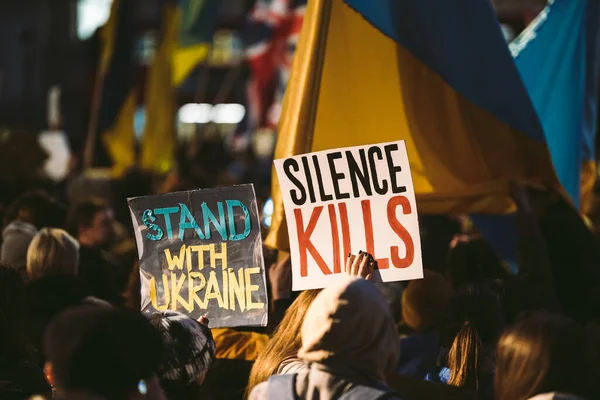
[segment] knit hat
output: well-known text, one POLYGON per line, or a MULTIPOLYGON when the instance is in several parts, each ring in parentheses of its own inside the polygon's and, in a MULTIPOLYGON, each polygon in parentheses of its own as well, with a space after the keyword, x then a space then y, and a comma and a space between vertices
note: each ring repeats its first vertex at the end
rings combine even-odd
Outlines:
POLYGON ((297 355, 305 361, 343 367, 383 382, 388 374, 394 371, 399 360, 400 343, 393 319, 386 302, 380 291, 370 281, 348 277, 340 279, 319 293, 307 310, 301 331, 302 339, 302 347, 297 355))
POLYGON ((453 292, 451 284, 440 274, 425 269, 423 279, 411 281, 403 293, 402 298, 402 318, 406 325, 417 331, 422 331, 434 327, 439 324, 449 300, 453 292))
POLYGON ((179 312, 167 311, 156 313, 150 317, 151 324, 158 330, 162 337, 165 349, 164 357, 159 370, 159 375, 162 381, 174 382, 185 385, 192 383, 201 376, 203 372, 207 371, 215 357, 216 346, 209 327, 179 312))

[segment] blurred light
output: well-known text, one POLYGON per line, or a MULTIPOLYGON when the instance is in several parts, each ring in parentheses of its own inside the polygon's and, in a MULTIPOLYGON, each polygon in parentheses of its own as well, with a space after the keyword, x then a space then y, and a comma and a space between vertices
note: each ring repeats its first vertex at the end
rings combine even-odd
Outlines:
POLYGON ((245 107, 240 104, 219 104, 215 106, 205 103, 189 103, 182 106, 179 110, 178 116, 180 121, 184 123, 196 123, 203 124, 211 122, 222 124, 236 124, 242 121, 245 115, 245 107))
POLYGON ((38 136, 38 141, 41 147, 47 152, 48 156, 45 164, 44 169, 48 177, 54 181, 58 182, 66 178, 69 170, 69 162, 71 158, 71 152, 66 134, 62 131, 44 131, 38 136))
POLYGON ((274 205, 273 201, 270 197, 265 203, 265 204, 262 211, 263 213, 263 223, 266 227, 270 227, 272 222, 272 216, 274 209, 274 205))
POLYGON ((245 107, 240 104, 219 104, 214 107, 214 114, 213 121, 217 123, 226 124, 235 124, 240 123, 243 119, 245 115, 245 107))
POLYGON ((77 5, 77 32, 79 39, 84 40, 90 38, 98 28, 105 24, 109 17, 111 5, 113 0, 78 0, 77 5))

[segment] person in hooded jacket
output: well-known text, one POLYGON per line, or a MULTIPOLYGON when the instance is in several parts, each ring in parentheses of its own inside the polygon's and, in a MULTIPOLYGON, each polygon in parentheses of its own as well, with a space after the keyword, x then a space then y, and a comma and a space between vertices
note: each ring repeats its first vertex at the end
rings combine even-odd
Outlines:
POLYGON ((255 387, 250 394, 250 400, 276 399, 317 399, 321 400, 340 399, 401 399, 385 383, 387 376, 395 370, 399 357, 400 345, 394 322, 385 299, 379 290, 370 281, 344 276, 331 286, 323 290, 314 300, 307 311, 301 330, 302 346, 298 353, 299 358, 308 364, 308 368, 295 374, 276 375, 255 387))

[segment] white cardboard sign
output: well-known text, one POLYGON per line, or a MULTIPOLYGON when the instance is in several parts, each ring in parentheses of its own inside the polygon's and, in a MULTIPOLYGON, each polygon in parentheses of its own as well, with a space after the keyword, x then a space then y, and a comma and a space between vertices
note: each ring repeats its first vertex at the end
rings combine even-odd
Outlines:
POLYGON ((377 259, 378 268, 373 275, 373 281, 393 281, 419 279, 423 277, 421 248, 416 203, 409 163, 404 140, 387 143, 336 149, 310 153, 274 161, 281 189, 289 233, 293 278, 293 290, 305 290, 325 287, 342 274, 348 253, 356 254, 361 250, 370 253, 377 259))

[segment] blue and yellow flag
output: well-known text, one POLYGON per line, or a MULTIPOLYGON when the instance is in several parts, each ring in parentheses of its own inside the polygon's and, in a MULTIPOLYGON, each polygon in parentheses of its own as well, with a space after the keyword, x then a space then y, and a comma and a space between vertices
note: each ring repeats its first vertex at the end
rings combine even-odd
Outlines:
POLYGON ((133 119, 136 107, 136 99, 134 90, 133 69, 132 65, 134 41, 133 9, 132 0, 113 0, 110 16, 106 24, 102 28, 101 32, 102 50, 95 93, 95 110, 93 110, 86 150, 86 164, 90 167, 98 163, 93 161, 105 150, 112 162, 115 173, 119 174, 135 163, 135 137, 133 119), (103 144, 103 148, 96 148, 96 137, 103 144))
POLYGON ((141 145, 140 166, 145 170, 161 174, 167 173, 174 165, 174 159, 177 139, 176 134, 176 89, 172 84, 172 77, 173 71, 172 58, 177 45, 177 32, 178 24, 177 11, 173 4, 166 3, 162 11, 162 20, 161 33, 157 51, 149 70, 145 96, 146 121, 141 145))
POLYGON ((576 206, 582 204, 582 199, 590 196, 595 180, 595 139, 597 115, 599 56, 599 44, 600 0, 550 0, 545 8, 529 26, 509 46, 527 90, 542 124, 558 178, 576 206))
MULTIPOLYGON (((438 214, 475 212, 502 213, 510 211, 515 207, 508 195, 509 181, 560 189, 546 144, 542 127, 510 54, 490 3, 478 0, 309 0, 281 116, 276 158, 318 150, 404 139, 406 143, 420 212, 438 214)), ((273 193, 275 211, 267 245, 283 249, 288 246, 284 215, 277 181, 274 175, 273 193)))
MULTIPOLYGON (((510 45, 510 49, 529 95, 541 121, 557 175, 573 203, 585 215, 589 210, 597 174, 595 164, 595 141, 597 121, 598 79, 600 52, 599 46, 600 0, 550 0, 544 9, 510 45)), ((505 261, 516 266, 518 234, 513 216, 477 215, 472 218, 477 227, 505 261)))
POLYGON ((212 42, 214 30, 214 25, 217 14, 218 0, 179 0, 177 9, 175 12, 176 26, 178 26, 177 37, 177 44, 173 53, 173 65, 172 82, 175 87, 180 86, 197 65, 205 60, 209 54, 212 42))

